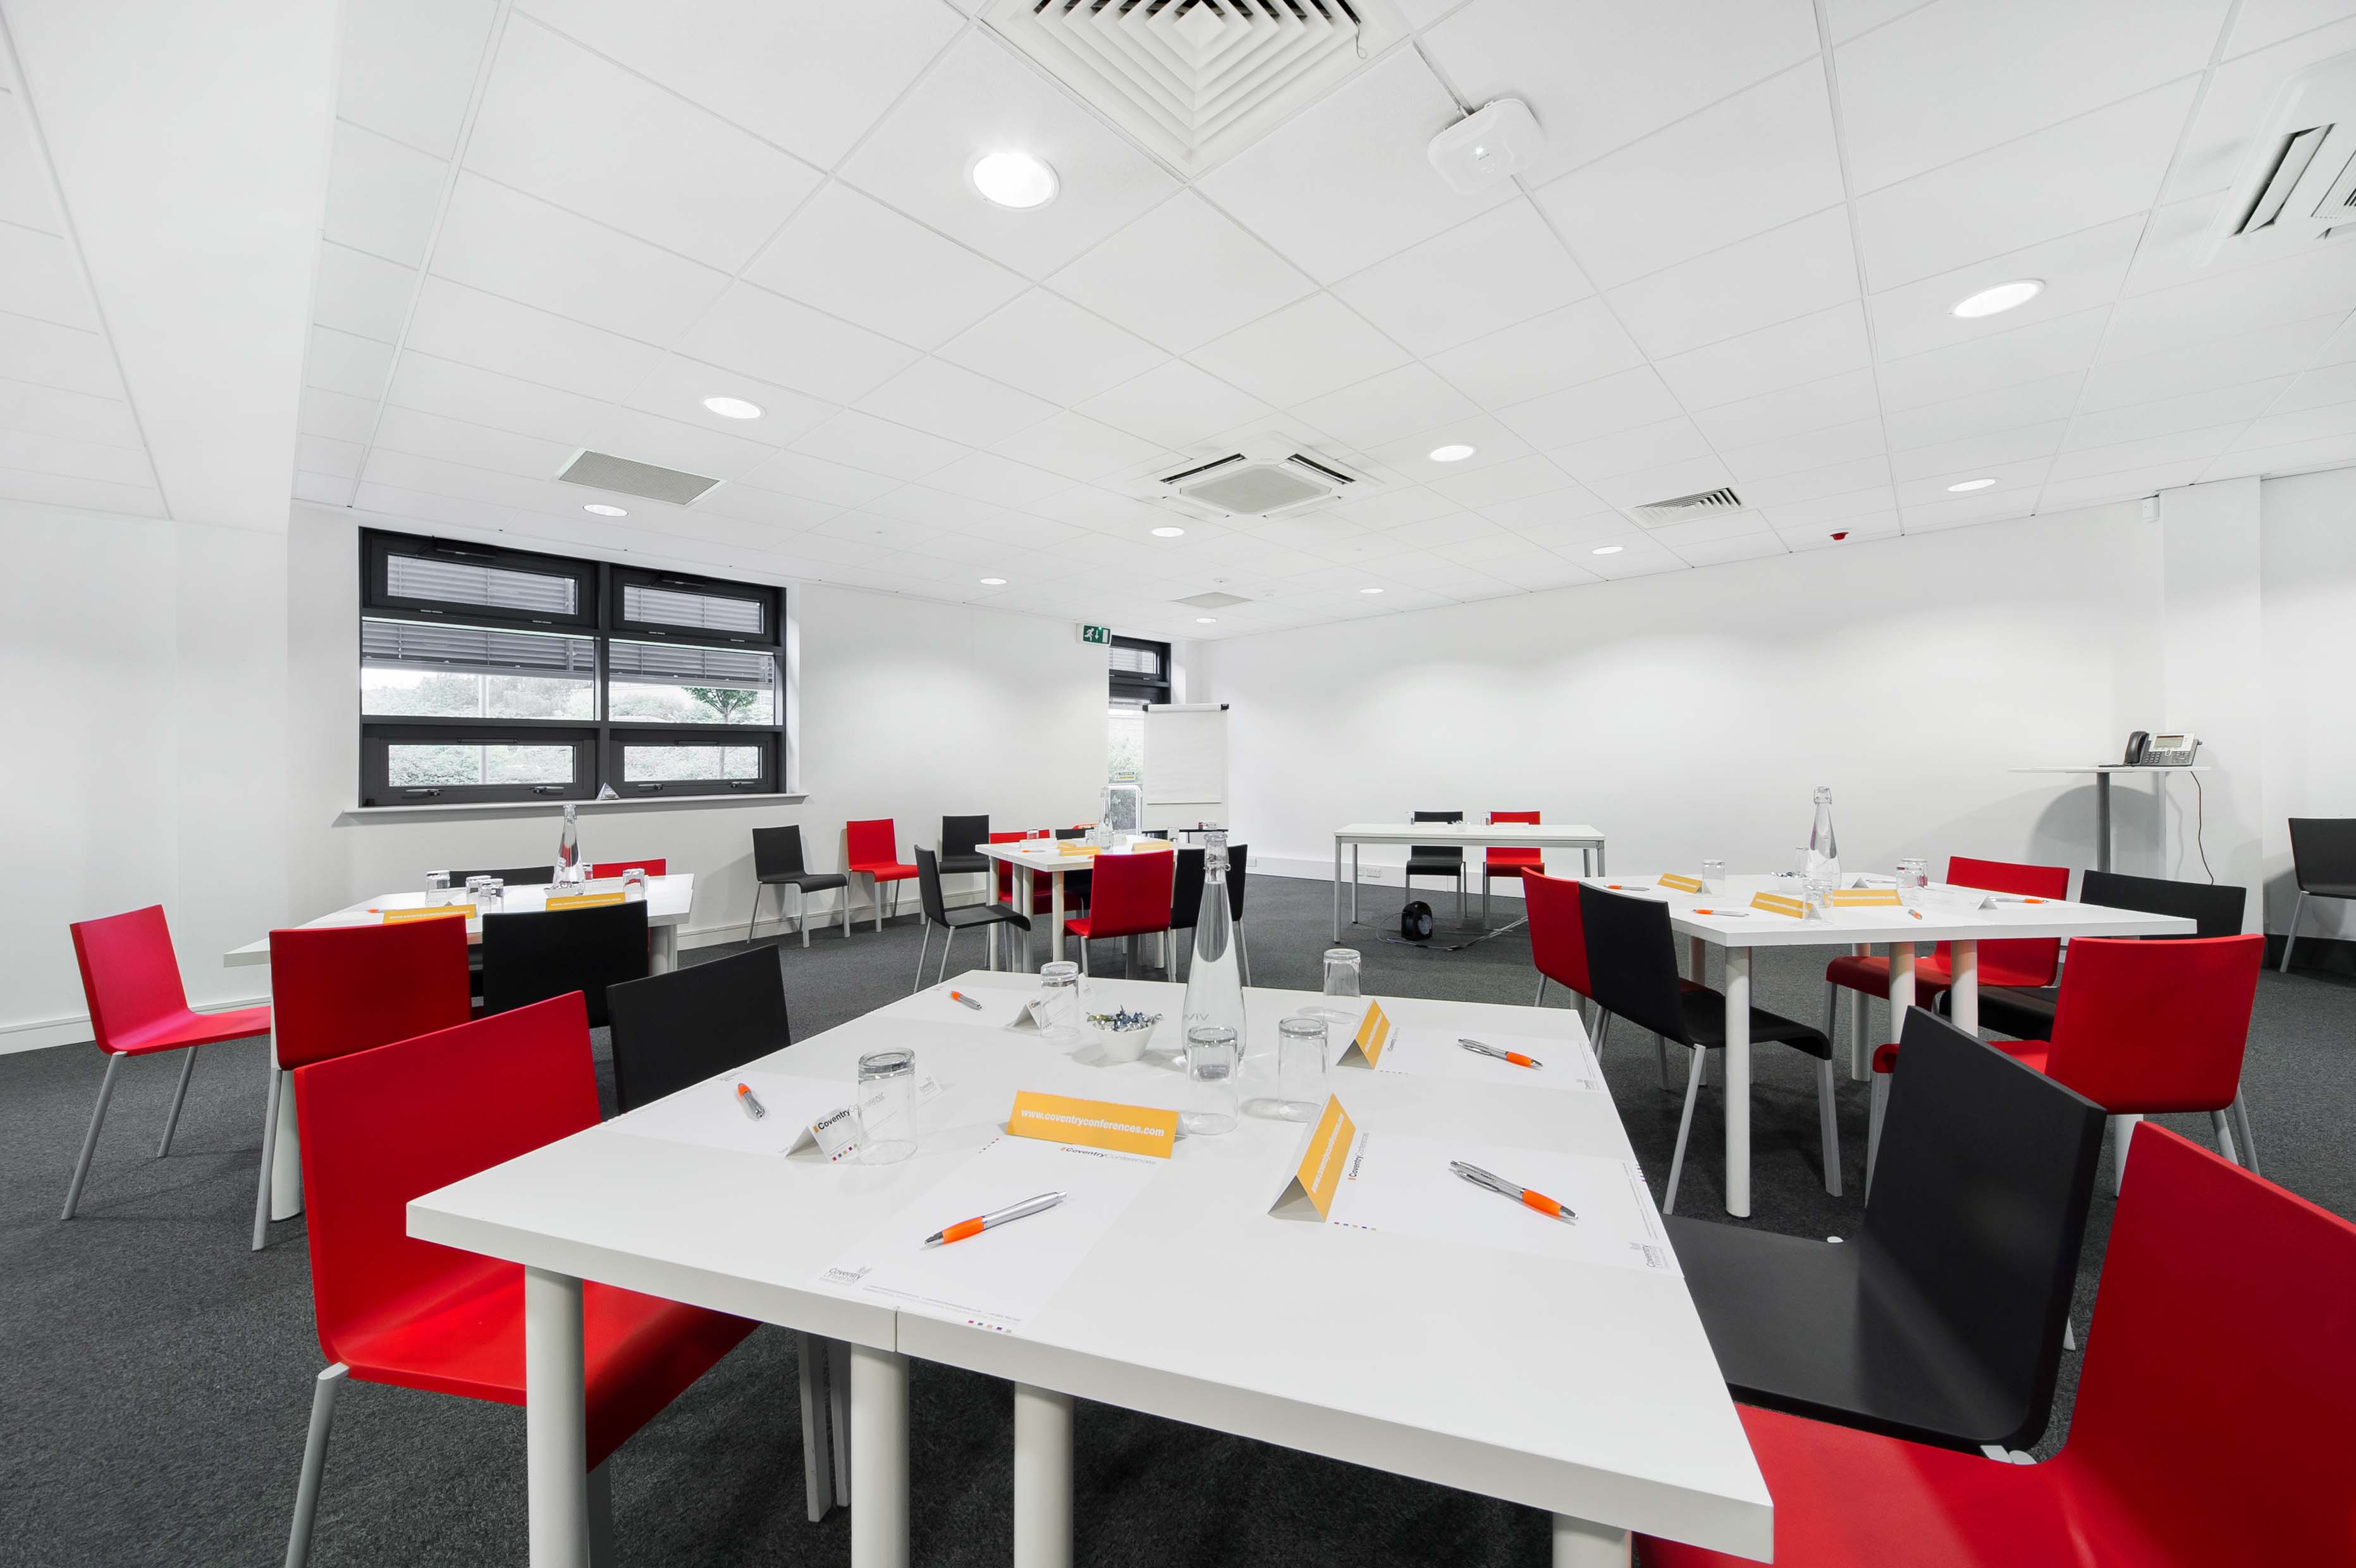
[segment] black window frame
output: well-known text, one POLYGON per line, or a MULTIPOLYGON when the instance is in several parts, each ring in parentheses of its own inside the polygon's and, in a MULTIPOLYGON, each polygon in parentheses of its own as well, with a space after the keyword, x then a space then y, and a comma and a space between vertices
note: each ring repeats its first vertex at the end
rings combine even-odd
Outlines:
POLYGON ((1167 704, 1172 700, 1173 685, 1171 677, 1172 644, 1115 635, 1112 638, 1107 654, 1108 668, 1108 702, 1113 705, 1167 704), (1151 653, 1155 656, 1158 678, 1111 667, 1112 650, 1124 649, 1151 653))
POLYGON ((415 619, 504 630, 551 631, 591 638, 594 645, 594 720, 360 715, 359 804, 362 808, 422 805, 490 805, 593 800, 605 784, 622 799, 778 795, 786 791, 789 763, 787 703, 790 685, 786 662, 787 591, 778 587, 378 529, 361 532, 359 619, 415 619), (612 720, 608 645, 615 640, 659 642, 769 655, 776 670, 773 723, 726 725, 612 720), (575 777, 570 785, 536 784, 397 786, 390 782, 390 748, 398 742, 454 742, 538 744, 563 742, 576 747, 575 777), (394 595, 390 591, 390 560, 396 555, 424 555, 496 568, 566 576, 579 583, 575 614, 537 613, 394 595), (754 599, 763 606, 763 635, 625 621, 622 613, 626 583, 754 599), (720 742, 759 749, 762 773, 755 780, 670 780, 627 784, 622 776, 623 746, 651 742, 686 744, 720 742))

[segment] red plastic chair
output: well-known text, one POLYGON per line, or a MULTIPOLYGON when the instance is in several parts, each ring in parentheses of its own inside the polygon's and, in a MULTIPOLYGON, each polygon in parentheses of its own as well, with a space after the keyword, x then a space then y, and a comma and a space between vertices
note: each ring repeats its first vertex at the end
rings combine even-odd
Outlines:
MULTIPOLYGON (((519 1405, 526 1403, 521 1267, 411 1238, 404 1215, 408 1201, 596 1124, 598 1105, 584 999, 573 993, 449 1029, 302 1066, 295 1072, 317 1335, 330 1365, 318 1376, 286 1560, 294 1566, 306 1558, 336 1396, 346 1378, 519 1405)), ((752 1331, 750 1321, 590 1282, 584 1288, 587 1453, 593 1509, 602 1509, 608 1493, 600 1468, 614 1451, 752 1331)))
MULTIPOLYGON (((1482 869, 1483 927, 1488 927, 1490 882, 1492 878, 1519 878, 1543 869, 1544 850, 1534 848, 1489 847, 1485 850, 1482 869)), ((1489 814, 1490 824, 1517 823, 1538 824, 1541 815, 1536 811, 1494 811, 1489 814)))
POLYGON ((1534 965, 1540 976, 1533 1005, 1542 1005, 1548 980, 1562 986, 1584 1000, 1591 996, 1579 892, 1579 880, 1552 878, 1538 872, 1524 872, 1521 877, 1534 965))
POLYGON ((589 874, 592 879, 608 879, 620 877, 633 868, 641 869, 649 877, 659 877, 667 874, 667 860, 664 857, 594 863, 590 866, 589 874))
MULTIPOLYGON (((1779 1568, 2180 1568, 2211 1563, 2342 1564, 2356 1561, 2356 1515, 2349 1485, 2356 1462, 2356 1226, 2159 1129, 2154 1129, 2113 1224, 2076 1401, 2062 1452, 2044 1464, 2006 1464, 1752 1408, 1740 1413, 1775 1506, 1773 1559, 1779 1568)), ((1648 1537, 1641 1543, 1647 1568, 1738 1568, 1745 1560, 1648 1537)))
POLYGON ((1082 972, 1089 974, 1088 943, 1095 938, 1126 938, 1125 973, 1134 975, 1135 936, 1162 933, 1166 954, 1171 924, 1175 852, 1169 850, 1100 854, 1095 858, 1089 907, 1086 915, 1066 919, 1064 931, 1079 938, 1082 972))
MULTIPOLYGON (((1979 943, 1977 977, 1980 985, 2036 988, 2052 985, 2061 960, 2059 939, 2018 939, 1979 943)), ((1950 858, 1947 881, 1956 886, 2060 901, 2068 898, 2070 869, 1985 860, 1958 856, 1950 858)), ((1885 955, 1837 955, 1826 965, 1826 1033, 1833 1038, 1839 991, 1844 988, 1887 1000, 1890 994, 1890 959, 1885 955)), ((1931 955, 1917 957, 1914 972, 1916 1002, 1926 1007, 1937 993, 1953 987, 1951 946, 1943 941, 1931 955)))
MULTIPOLYGON (((995 895, 997 902, 1014 908, 1014 869, 1005 861, 995 862, 995 895)), ((1031 909, 1027 912, 1033 916, 1052 912, 1052 892, 1046 879, 1043 877, 1035 880, 1031 909)), ((997 844, 1019 842, 1033 838, 1048 838, 1050 829, 1026 831, 991 832, 987 842, 997 844)))
POLYGON ((107 1056, 106 1069, 60 1215, 61 1221, 74 1218, 120 1067, 126 1057, 187 1050, 156 1157, 167 1155, 199 1046, 269 1033, 272 1011, 267 1006, 201 1015, 188 1007, 163 909, 157 905, 70 925, 96 1046, 107 1056))
POLYGON ((258 1252, 266 1243, 273 1170, 284 1098, 284 1075, 305 1065, 466 1023, 472 1011, 466 921, 455 917, 390 924, 280 929, 269 933, 275 1026, 252 1245, 258 1252))
POLYGON ((884 914, 880 885, 886 882, 894 883, 894 912, 896 915, 897 883, 916 878, 918 869, 912 863, 903 863, 896 859, 896 830, 894 819, 885 818, 846 822, 846 847, 845 869, 853 875, 867 875, 875 912, 875 930, 882 932, 884 914))

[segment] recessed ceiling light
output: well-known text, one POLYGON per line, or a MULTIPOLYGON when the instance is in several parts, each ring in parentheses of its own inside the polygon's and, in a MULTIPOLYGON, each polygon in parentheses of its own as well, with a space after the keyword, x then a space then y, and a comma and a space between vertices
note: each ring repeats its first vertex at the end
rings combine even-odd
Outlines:
POLYGON ((590 514, 605 517, 618 517, 627 516, 626 508, 605 504, 585 504, 583 509, 590 514))
POLYGON ((1365 587, 1359 590, 1362 595, 1378 595, 1386 591, 1380 587, 1365 587))
POLYGON ((1001 151, 984 155, 973 165, 969 175, 976 189, 991 203, 1016 209, 1033 209, 1053 200, 1059 190, 1055 172, 1043 160, 1023 152, 1001 151))
POLYGON ((2037 280, 2018 280, 2006 283, 1975 293, 1952 307, 1951 314, 1958 317, 1976 318, 1996 315, 2021 305, 2042 291, 2043 283, 2037 280))
POLYGON ((1196 618, 1196 624, 1216 624, 1216 617, 1203 616, 1196 618))
POLYGON ((993 586, 1001 586, 1006 585, 1008 580, 999 577, 986 577, 980 580, 981 585, 993 586))
POLYGON ((1594 549, 1590 553, 1600 556, 1610 555, 1622 552, 1625 547, 1619 545, 1608 545, 1594 549))
POLYGON ((1950 493, 1965 493, 1976 491, 1993 486, 1997 481, 1993 477, 1982 477, 1958 483, 1946 487, 1950 493))
POLYGON ((1451 463, 1461 461, 1474 454, 1477 449, 1472 445, 1462 443, 1448 443, 1431 450, 1428 454, 1430 460, 1439 463, 1451 463))
POLYGON ((725 396, 715 396, 702 400, 702 406, 716 414, 736 420, 750 420, 761 417, 764 411, 760 406, 746 400, 725 396))
POLYGON ((1173 526, 1156 527, 1151 530, 1153 537, 1167 539, 1183 537, 1185 531, 1183 528, 1173 526))

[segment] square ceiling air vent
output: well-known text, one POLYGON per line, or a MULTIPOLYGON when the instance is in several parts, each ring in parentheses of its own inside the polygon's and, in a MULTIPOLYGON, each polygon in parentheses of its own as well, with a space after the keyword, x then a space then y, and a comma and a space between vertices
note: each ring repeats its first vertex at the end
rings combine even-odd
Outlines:
POLYGON ((1244 597, 1219 592, 1211 592, 1178 600, 1175 603, 1204 610, 1214 610, 1243 604, 1249 602, 1244 597))
POLYGON ((562 481, 678 505, 687 505, 721 482, 717 479, 633 461, 594 451, 583 451, 557 477, 562 481))
POLYGON ((1641 528, 1659 528, 1708 516, 1745 510, 1745 505, 1732 487, 1721 487, 1711 490, 1663 500, 1629 508, 1627 514, 1641 528))
POLYGON ((994 0, 985 16, 990 25, 1147 147, 1191 177, 1256 140, 1283 117, 1371 63, 1408 31, 1393 0, 994 0))
POLYGON ((1356 497, 1386 487, 1379 475, 1310 450, 1290 435, 1279 431, 1237 443, 1203 448, 1175 466, 1165 464, 1127 480, 1125 492, 1138 498, 1210 520, 1264 519, 1289 516, 1345 497, 1356 497))

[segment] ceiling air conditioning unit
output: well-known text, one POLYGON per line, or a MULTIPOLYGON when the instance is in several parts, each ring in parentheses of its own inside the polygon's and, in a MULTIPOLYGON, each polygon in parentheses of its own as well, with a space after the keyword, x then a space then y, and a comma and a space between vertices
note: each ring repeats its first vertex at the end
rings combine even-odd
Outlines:
POLYGON ((1242 518, 1259 520, 1288 517, 1385 487, 1375 475, 1301 449, 1301 443, 1272 435, 1164 466, 1130 482, 1129 491, 1133 496, 1212 521, 1242 518))
POLYGON ((2211 226, 2204 261, 2256 260, 2311 244, 2338 232, 2356 233, 2356 51, 2325 59, 2295 74, 2284 84, 2253 141, 2251 153, 2211 226))
POLYGON ((1731 487, 1719 488, 1629 507, 1626 514, 1640 528, 1655 529, 1707 517, 1744 511, 1747 506, 1731 487))

